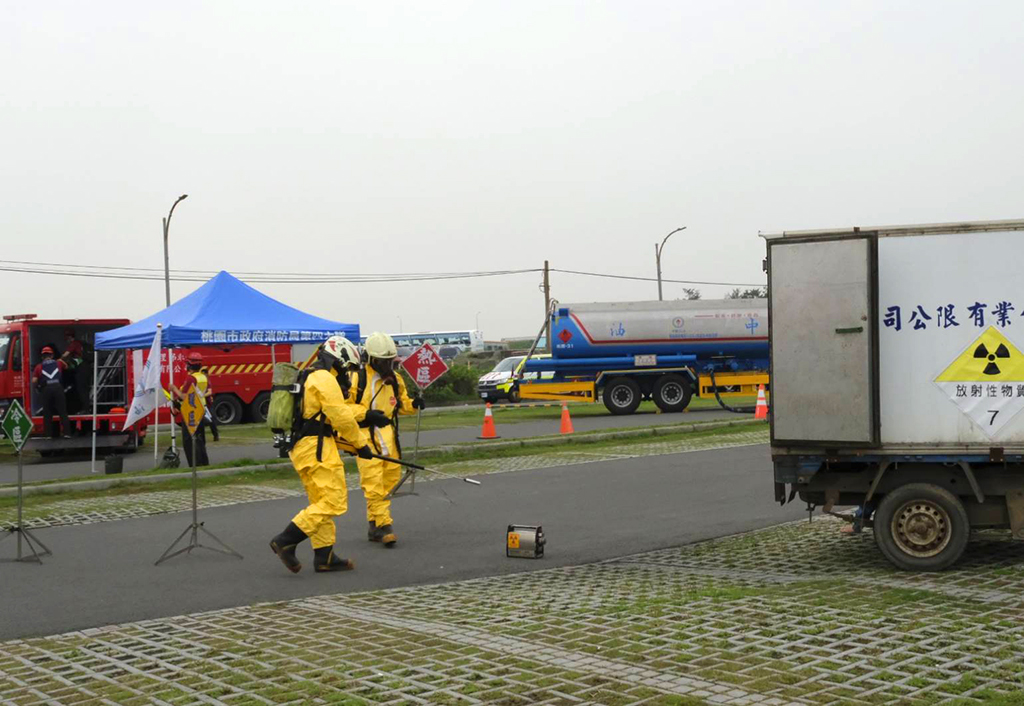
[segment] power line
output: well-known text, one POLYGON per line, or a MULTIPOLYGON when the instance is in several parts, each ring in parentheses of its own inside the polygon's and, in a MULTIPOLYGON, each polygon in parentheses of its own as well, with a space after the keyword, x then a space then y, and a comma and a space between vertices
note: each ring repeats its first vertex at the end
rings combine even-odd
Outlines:
MULTIPOLYGON (((504 269, 503 270, 423 273, 316 273, 249 271, 235 271, 234 275, 249 283, 276 284, 348 284, 453 280, 495 277, 540 272, 543 268, 504 269)), ((109 265, 97 265, 0 259, 0 271, 17 273, 142 281, 164 281, 163 269, 109 265)), ((656 278, 552 268, 551 272, 593 277, 648 282, 657 282, 656 278)), ((210 270, 172 269, 170 279, 180 282, 204 282, 218 272, 210 270)), ((691 285, 761 287, 764 283, 747 283, 666 279, 661 282, 691 285)))
MULTIPOLYGON (((314 273, 285 272, 275 273, 239 272, 233 273, 244 281, 252 283, 362 283, 447 280, 503 276, 533 272, 540 272, 539 267, 528 269, 456 272, 414 273, 314 273)), ((28 261, 0 260, 0 271, 32 274, 151 281, 164 281, 163 270, 151 268, 85 265, 28 261)), ((171 279, 175 281, 194 282, 203 282, 215 275, 217 271, 191 270, 172 270, 171 279)))
MULTIPOLYGON (((292 278, 325 277, 335 279, 357 278, 416 277, 458 276, 499 273, 516 273, 534 271, 541 271, 541 267, 515 270, 417 273, 320 273, 298 272, 234 271, 235 276, 258 276, 292 278)), ((88 270, 149 273, 162 279, 164 275, 164 268, 129 267, 125 266, 60 263, 0 259, 0 263, 8 265, 88 270)), ((169 272, 211 276, 217 274, 217 270, 172 269, 169 272)))
MULTIPOLYGON (((630 280, 652 282, 657 282, 657 278, 619 275, 612 274, 550 268, 552 272, 559 272, 563 273, 587 276, 630 280)), ((661 278, 662 282, 685 284, 716 286, 763 287, 766 283, 748 283, 726 282, 682 280, 677 280, 661 278)))

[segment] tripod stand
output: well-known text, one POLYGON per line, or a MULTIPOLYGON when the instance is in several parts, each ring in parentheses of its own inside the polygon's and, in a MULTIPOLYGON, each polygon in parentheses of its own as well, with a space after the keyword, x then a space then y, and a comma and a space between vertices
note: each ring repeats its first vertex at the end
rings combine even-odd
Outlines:
POLYGON ((7 530, 7 538, 14 534, 18 535, 17 546, 17 557, 12 561, 34 561, 42 565, 41 557, 53 554, 47 547, 24 526, 23 521, 23 463, 22 448, 18 449, 17 500, 17 521, 15 526, 7 530), (31 552, 31 556, 23 556, 22 545, 23 538, 31 552), (33 542, 38 544, 42 550, 41 554, 35 547, 33 542))
POLYGON ((194 549, 205 549, 233 556, 243 560, 242 555, 231 548, 206 528, 203 522, 198 522, 197 497, 197 469, 195 463, 196 456, 195 449, 195 436, 199 428, 191 431, 192 461, 191 465, 192 493, 192 522, 174 541, 154 565, 159 565, 164 561, 184 553, 189 553, 194 549), (220 546, 220 548, 199 543, 199 532, 204 533, 220 546), (174 551, 176 546, 184 539, 189 534, 188 543, 181 548, 174 551))

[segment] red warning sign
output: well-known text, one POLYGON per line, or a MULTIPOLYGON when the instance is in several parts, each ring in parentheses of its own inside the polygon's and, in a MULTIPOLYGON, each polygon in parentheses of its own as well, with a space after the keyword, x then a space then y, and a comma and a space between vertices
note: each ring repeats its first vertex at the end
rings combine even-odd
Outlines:
POLYGON ((425 343, 400 363, 421 390, 428 387, 448 371, 448 367, 443 360, 429 344, 425 343))

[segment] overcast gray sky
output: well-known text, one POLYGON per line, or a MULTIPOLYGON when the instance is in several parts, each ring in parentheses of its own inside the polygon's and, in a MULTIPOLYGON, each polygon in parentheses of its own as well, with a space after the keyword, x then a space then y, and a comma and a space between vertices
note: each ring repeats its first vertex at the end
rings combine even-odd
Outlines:
MULTIPOLYGON (((665 278, 761 283, 762 230, 1024 217, 1021 127, 1024 123, 1024 2, 536 2, 247 2, 38 2, 6 4, 0 30, 0 145, 2 149, 0 220, 2 259, 162 268, 161 218, 179 193, 189 193, 172 220, 171 267, 237 271, 422 272, 552 267, 654 277, 653 243, 679 225, 689 226, 665 247, 665 278)), ((417 330, 473 327, 477 312, 487 338, 536 332, 543 312, 538 273, 483 280, 359 285, 256 285, 265 292, 315 314, 361 324, 365 330, 417 330)), ((163 307, 163 283, 3 273, 2 313, 34 312, 47 317, 122 316, 137 319, 163 307)), ((656 299, 656 284, 554 274, 552 295, 563 301, 656 299)), ((195 284, 171 283, 174 299, 194 290, 195 284)), ((706 296, 721 296, 726 287, 702 287, 706 296)), ((666 285, 666 298, 681 296, 680 285, 666 285)))

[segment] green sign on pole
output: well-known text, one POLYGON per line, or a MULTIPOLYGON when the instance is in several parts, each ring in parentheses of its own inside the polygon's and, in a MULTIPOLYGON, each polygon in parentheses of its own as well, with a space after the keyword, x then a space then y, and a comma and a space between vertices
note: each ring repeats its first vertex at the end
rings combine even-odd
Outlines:
POLYGON ((20 452, 30 436, 33 427, 33 423, 26 413, 20 402, 16 399, 11 402, 3 420, 0 424, 6 436, 12 443, 16 450, 20 452))

